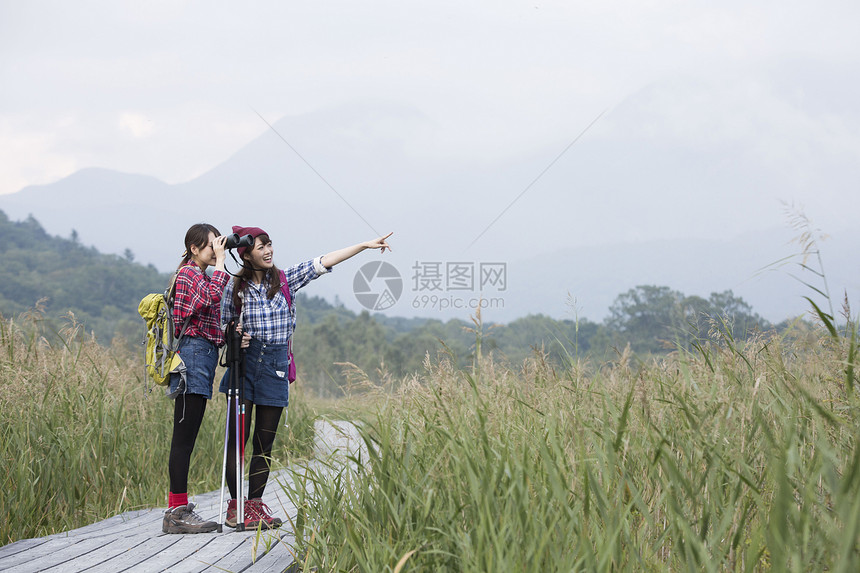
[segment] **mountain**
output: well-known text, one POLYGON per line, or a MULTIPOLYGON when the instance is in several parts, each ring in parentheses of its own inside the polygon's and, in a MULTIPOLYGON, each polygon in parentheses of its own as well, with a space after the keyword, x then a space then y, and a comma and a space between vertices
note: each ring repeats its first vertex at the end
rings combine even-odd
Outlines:
MULTIPOLYGON (((209 221, 226 234, 234 224, 263 227, 273 236, 277 264, 285 266, 394 230, 392 254, 363 253, 309 286, 309 294, 340 300, 352 311, 364 310, 353 294, 356 273, 367 261, 389 261, 399 273, 404 291, 395 305, 381 311, 389 315, 468 319, 481 297, 494 299, 484 318, 504 322, 536 312, 567 319, 575 312, 568 304, 568 293, 575 298, 578 315, 600 321, 616 296, 641 283, 662 285, 701 296, 731 288, 765 318, 775 322, 807 310, 802 297, 808 290, 782 270, 760 274, 760 270, 796 252, 791 232, 772 223, 772 217, 759 214, 774 199, 754 196, 756 187, 766 176, 740 161, 721 171, 719 179, 707 177, 713 166, 700 159, 675 157, 642 141, 632 142, 623 157, 609 153, 599 136, 584 140, 536 179, 558 150, 549 145, 543 152, 498 162, 425 156, 414 144, 430 132, 427 119, 413 109, 367 104, 283 119, 208 172, 185 183, 169 184, 152 177, 87 168, 52 184, 27 187, 18 192, 0 196, 0 208, 14 221, 33 215, 49 233, 67 237, 74 233, 81 243, 118 256, 130 252, 135 260, 166 273, 179 262, 185 230, 194 222, 209 221), (505 288, 421 289, 422 269, 479 269, 482 264, 503 264, 506 272, 505 288), (624 180, 625 169, 642 182, 624 180)), ((827 230, 834 238, 821 244, 834 297, 860 289, 860 271, 851 256, 860 234, 855 227, 827 230)))
MULTIPOLYGON (((710 293, 730 290, 745 300, 763 317, 775 323, 807 312, 811 308, 803 296, 809 296, 821 304, 822 298, 807 283, 822 290, 828 287, 835 306, 840 307, 846 291, 856 311, 860 289, 860 275, 856 261, 856 247, 860 242, 859 230, 848 230, 828 236, 819 241, 823 268, 828 284, 812 272, 801 268, 800 246, 792 240, 798 235, 789 229, 769 229, 745 234, 729 240, 705 240, 699 239, 651 241, 633 244, 598 245, 593 247, 562 250, 551 254, 539 255, 528 261, 518 261, 511 270, 511 291, 507 299, 518 302, 515 315, 543 312, 551 316, 571 318, 575 315, 568 296, 574 298, 577 313, 593 320, 602 320, 616 297, 636 285, 665 285, 689 295, 708 297, 710 293)), ((814 256, 806 262, 815 271, 821 270, 814 256)))
POLYGON ((83 327, 83 332, 95 334, 100 342, 107 344, 118 334, 134 344, 142 338, 142 322, 137 312, 137 304, 148 292, 163 292, 169 277, 150 266, 142 266, 120 256, 103 254, 74 240, 50 236, 34 218, 20 222, 12 222, 0 211, 0 254, 3 264, 3 279, 0 283, 0 315, 8 318, 37 309, 41 312, 31 316, 47 327, 43 332, 60 332, 70 325, 71 312, 75 322, 83 327))

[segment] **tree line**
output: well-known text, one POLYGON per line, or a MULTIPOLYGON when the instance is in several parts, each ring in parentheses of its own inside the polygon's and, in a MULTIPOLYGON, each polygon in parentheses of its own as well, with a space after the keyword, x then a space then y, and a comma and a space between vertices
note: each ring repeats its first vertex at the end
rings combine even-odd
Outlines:
POLYGON ((688 296, 664 286, 641 285, 616 297, 605 321, 597 322, 586 319, 555 319, 542 315, 529 315, 502 325, 477 323, 454 319, 445 322, 433 319, 392 317, 364 312, 357 314, 316 297, 300 299, 297 331, 294 340, 295 355, 302 377, 311 379, 322 393, 337 394, 343 381, 341 363, 353 363, 373 378, 381 379, 386 373, 398 378, 420 369, 425 358, 433 360, 442 352, 463 366, 470 363, 475 355, 479 334, 482 353, 493 352, 496 359, 517 365, 536 352, 543 353, 551 363, 560 365, 578 359, 589 358, 599 363, 615 360, 626 347, 640 355, 664 354, 682 348, 690 348, 714 337, 726 337, 739 341, 761 332, 785 328, 789 322, 773 325, 754 312, 749 304, 729 291, 712 293, 707 299, 697 296, 688 296))
MULTIPOLYGON (((685 295, 666 286, 641 285, 617 296, 603 322, 585 319, 559 320, 541 315, 522 317, 504 325, 482 324, 464 320, 391 317, 381 314, 355 313, 338 304, 300 293, 297 298, 298 324, 293 346, 301 379, 325 395, 340 395, 344 379, 344 363, 352 363, 376 380, 388 375, 398 378, 422 368, 422 362, 443 352, 465 365, 474 357, 480 335, 482 353, 493 352, 498 359, 517 364, 534 352, 543 352, 554 364, 586 356, 599 362, 613 360, 624 347, 640 354, 660 354, 699 343, 718 331, 740 341, 753 333, 778 328, 756 314, 748 303, 730 291, 712 293, 708 298, 685 295)), ((163 291, 171 275, 134 262, 134 254, 127 250, 124 256, 100 254, 95 248, 81 245, 74 230, 69 238, 51 237, 32 216, 21 222, 12 222, 0 210, 0 253, 3 265, 3 279, 0 283, 0 314, 8 318, 36 309, 48 331, 58 332, 67 325, 71 316, 103 344, 120 344, 138 350, 144 326, 136 311, 139 300, 148 293, 163 291)))
POLYGON ((56 332, 68 325, 71 316, 102 342, 109 343, 116 337, 132 340, 142 340, 142 322, 137 312, 137 305, 142 297, 149 293, 163 291, 168 278, 153 266, 144 266, 133 262, 130 252, 124 257, 103 254, 80 243, 74 229, 68 239, 49 235, 32 215, 23 221, 13 222, 0 210, 0 257, 3 279, 0 283, 0 313, 8 318, 38 309, 46 330, 56 332))

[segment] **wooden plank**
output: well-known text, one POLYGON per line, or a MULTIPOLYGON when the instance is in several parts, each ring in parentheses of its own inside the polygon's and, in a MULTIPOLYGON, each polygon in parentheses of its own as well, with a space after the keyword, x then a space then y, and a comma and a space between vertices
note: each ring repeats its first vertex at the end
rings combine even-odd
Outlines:
POLYGON ((17 541, 4 546, 0 548, 0 571, 4 570, 4 565, 5 559, 22 552, 30 550, 48 542, 47 536, 42 538, 36 538, 17 541))
POLYGON ((42 551, 32 551, 25 554, 26 559, 22 559, 20 563, 4 570, 5 573, 24 573, 39 572, 61 564, 66 564, 91 552, 99 549, 112 542, 110 538, 92 538, 73 541, 64 547, 58 547, 57 550, 46 553, 42 551))
POLYGON ((291 562, 291 557, 285 546, 294 543, 294 539, 292 535, 279 529, 274 531, 260 532, 259 536, 254 532, 245 533, 247 542, 239 552, 232 553, 212 562, 210 567, 201 571, 213 572, 218 571, 233 571, 256 572, 260 563, 265 564, 280 556, 286 555, 291 562), (253 550, 256 545, 256 552, 253 550))
MULTIPOLYGON (((241 543, 236 546, 234 550, 229 552, 222 550, 218 553, 203 554, 197 558, 197 564, 204 566, 197 571, 245 571, 252 565, 254 554, 255 534, 248 532, 234 532, 230 536, 237 539, 241 539, 241 543)), ((265 547, 259 547, 257 555, 259 556, 261 552, 265 551, 265 547)), ((218 548, 212 547, 213 550, 218 548)))
MULTIPOLYGON (((252 549, 256 536, 256 532, 236 532, 228 528, 221 534, 216 533, 185 535, 174 535, 164 534, 148 540, 133 552, 118 556, 104 563, 104 570, 113 572, 124 571, 130 572, 163 571, 245 571, 252 563, 252 549), (165 540, 176 540, 167 547, 165 540), (161 539, 161 543, 154 542, 161 539)), ((265 543, 258 542, 258 557, 266 551, 265 543)), ((280 535, 274 532, 263 532, 262 537, 280 535)), ((292 541, 292 535, 283 535, 286 541, 292 541)), ((275 548, 278 539, 274 539, 270 546, 275 548)))
MULTIPOLYGON (((76 573, 100 566, 104 565, 116 556, 122 555, 133 552, 147 541, 147 537, 142 536, 138 536, 132 540, 128 538, 116 538, 109 543, 99 548, 74 559, 74 560, 41 570, 46 573, 76 573)), ((109 570, 114 570, 111 566, 109 570)))
POLYGON ((53 534, 47 539, 76 539, 106 537, 113 537, 136 533, 142 531, 147 531, 150 535, 160 531, 163 510, 155 510, 149 509, 142 512, 134 511, 129 513, 141 515, 133 515, 126 519, 122 518, 127 514, 121 514, 104 521, 66 532, 53 534))
MULTIPOLYGON (((283 485, 292 485, 295 471, 304 471, 299 467, 272 473, 263 501, 271 508, 272 514, 284 520, 284 526, 278 530, 262 532, 238 532, 226 527, 223 533, 183 535, 163 534, 160 528, 165 508, 134 510, 71 531, 53 534, 42 538, 21 540, 0 548, 0 571, 18 573, 84 571, 129 572, 180 571, 190 573, 224 571, 256 573, 283 573, 294 561, 293 548, 295 544, 292 528, 297 509, 283 490, 283 485)), ((364 446, 355 437, 355 428, 350 425, 331 426, 320 422, 316 432, 325 439, 325 457, 307 465, 317 469, 322 476, 344 465, 344 453, 364 446)), ((221 492, 217 490, 192 497, 196 512, 204 519, 218 522, 223 517, 220 505, 221 492)))
MULTIPOLYGON (((121 571, 129 573, 151 573, 163 571, 172 571, 186 560, 193 559, 195 554, 208 544, 217 542, 219 537, 226 537, 211 534, 172 535, 163 535, 160 539, 178 540, 162 551, 152 552, 152 545, 146 547, 147 557, 128 567, 120 568, 112 568, 111 571, 121 571)), ((112 567, 115 563, 109 563, 112 567)))
POLYGON ((55 552, 64 550, 66 548, 79 542, 80 540, 60 538, 49 539, 47 538, 42 538, 45 542, 35 546, 26 551, 16 553, 4 559, 1 563, 3 572, 13 567, 33 560, 35 555, 55 552))
POLYGON ((240 534, 233 534, 234 540, 225 541, 220 539, 215 543, 210 543, 171 568, 171 573, 198 573, 204 571, 228 571, 232 569, 212 567, 214 563, 225 562, 237 563, 241 565, 232 570, 239 571, 244 570, 251 561, 250 546, 247 537, 240 534))
POLYGON ((257 559, 255 563, 245 571, 248 573, 281 573, 291 565, 295 560, 296 554, 294 545, 296 540, 291 535, 288 540, 284 540, 271 548, 265 555, 257 559))
POLYGON ((126 570, 150 559, 155 555, 165 551, 172 551, 172 547, 182 540, 185 536, 175 535, 158 535, 160 536, 147 538, 143 543, 133 548, 128 549, 127 551, 112 558, 106 565, 106 569, 112 572, 117 572, 126 570))
POLYGON ((52 534, 52 537, 57 536, 83 536, 98 535, 103 533, 126 529, 141 523, 146 523, 152 519, 153 514, 158 513, 156 509, 133 510, 113 516, 104 520, 66 532, 52 534))

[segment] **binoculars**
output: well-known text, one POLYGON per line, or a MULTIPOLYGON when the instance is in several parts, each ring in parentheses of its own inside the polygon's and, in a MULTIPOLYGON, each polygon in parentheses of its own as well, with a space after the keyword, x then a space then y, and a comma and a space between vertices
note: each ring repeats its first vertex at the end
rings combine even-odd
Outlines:
POLYGON ((252 247, 254 244, 254 238, 249 234, 240 237, 238 233, 233 233, 228 235, 225 244, 225 249, 234 249, 244 247, 252 247))

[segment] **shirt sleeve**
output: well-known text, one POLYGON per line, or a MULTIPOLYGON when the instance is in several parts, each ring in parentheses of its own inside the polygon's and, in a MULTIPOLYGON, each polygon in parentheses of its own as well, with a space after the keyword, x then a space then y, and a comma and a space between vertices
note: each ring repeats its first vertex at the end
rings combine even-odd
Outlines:
POLYGON ((232 319, 236 317, 236 310, 233 301, 234 281, 229 281, 228 279, 221 302, 221 328, 223 329, 232 319))
POLYGON ((322 255, 317 258, 303 262, 284 270, 288 285, 290 289, 291 295, 308 284, 310 281, 315 279, 332 271, 331 267, 326 267, 321 263, 322 255))
POLYGON ((221 271, 216 271, 209 280, 200 269, 195 266, 188 265, 180 270, 177 279, 177 298, 181 298, 184 314, 192 314, 199 313, 203 308, 219 305, 221 300, 228 275, 221 271))

